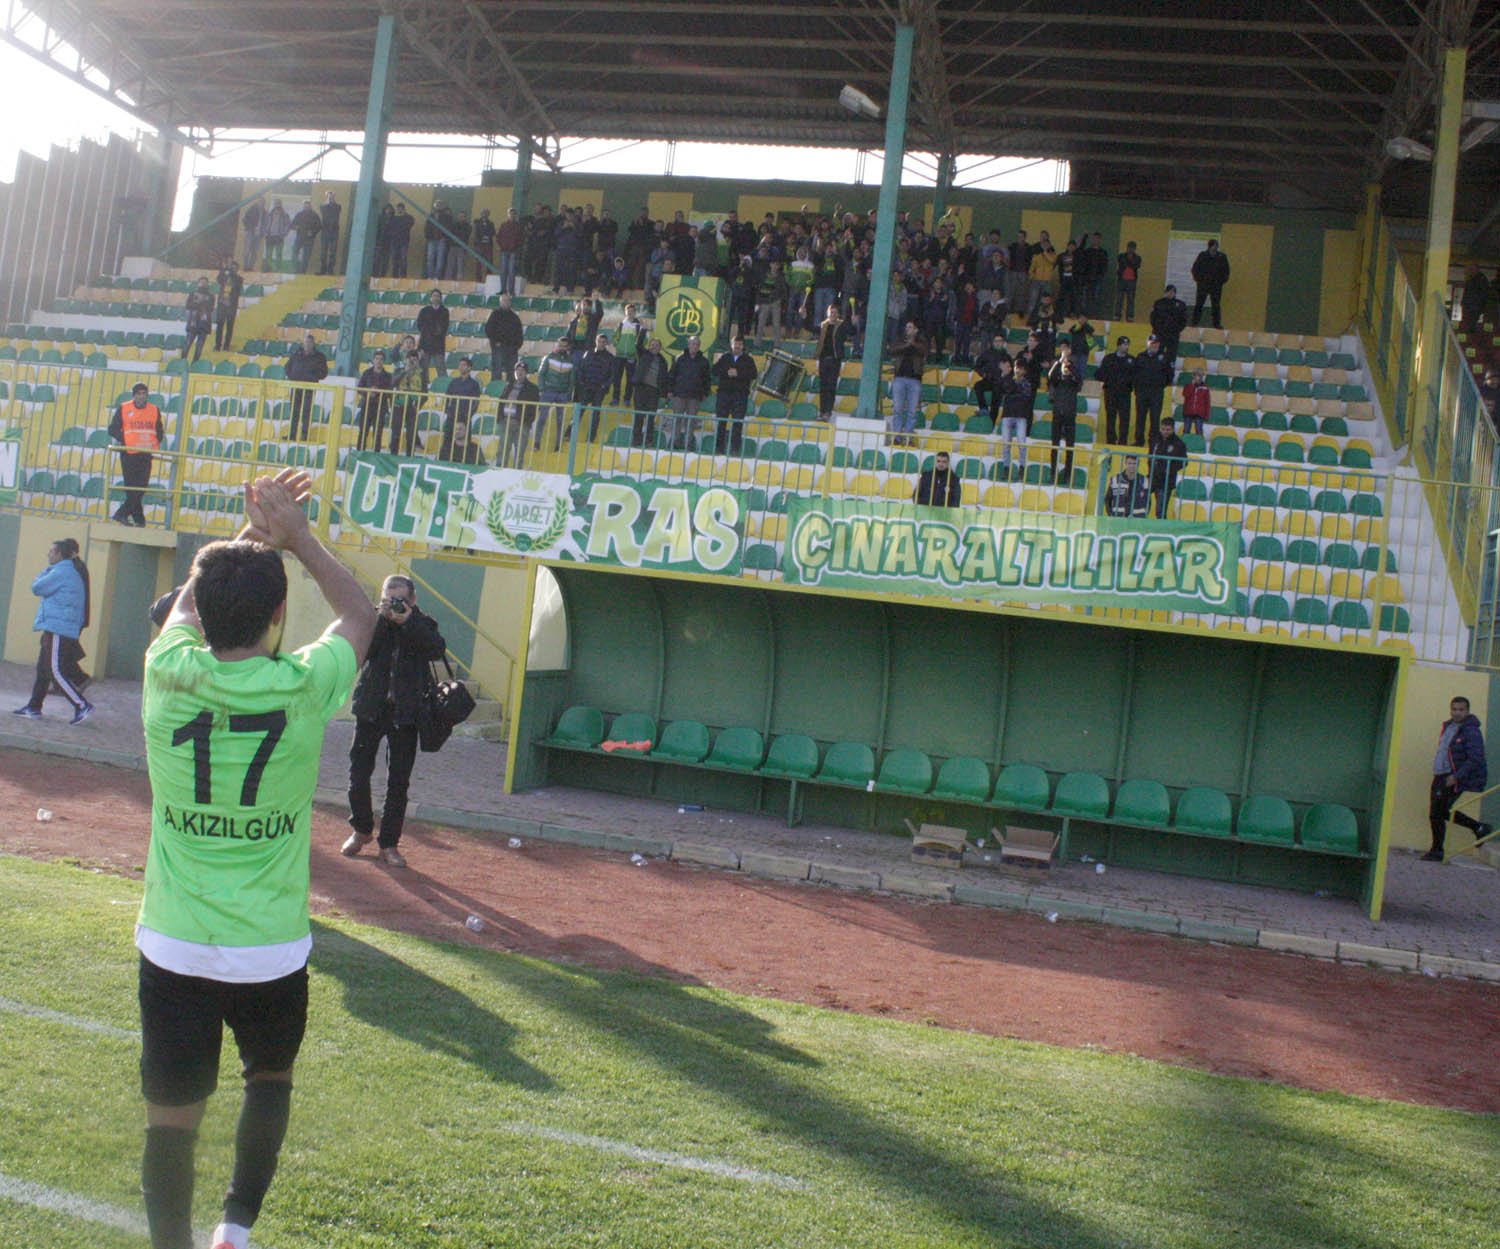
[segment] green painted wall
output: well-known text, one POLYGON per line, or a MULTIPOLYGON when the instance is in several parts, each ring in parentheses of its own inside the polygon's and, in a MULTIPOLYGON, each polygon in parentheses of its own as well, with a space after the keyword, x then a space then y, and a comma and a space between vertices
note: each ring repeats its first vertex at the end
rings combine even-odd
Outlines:
POLYGON ((1279 223, 1273 236, 1267 305, 1266 329, 1272 332, 1312 333, 1318 330, 1322 306, 1325 227, 1321 224, 1298 222, 1279 223))
MULTIPOLYGON (((21 523, 21 515, 14 513, 0 513, 0 569, 18 570, 21 523)), ((0 575, 0 622, 4 622, 9 616, 13 591, 18 577, 0 575)), ((0 638, 3 638, 3 628, 0 628, 0 638)))
MULTIPOLYGON (((137 681, 142 680, 144 655, 154 631, 145 610, 155 599, 157 571, 162 553, 160 548, 122 543, 117 544, 112 569, 111 605, 108 622, 108 641, 104 677, 137 681)), ((96 613, 104 606, 96 600, 92 606, 96 613)))

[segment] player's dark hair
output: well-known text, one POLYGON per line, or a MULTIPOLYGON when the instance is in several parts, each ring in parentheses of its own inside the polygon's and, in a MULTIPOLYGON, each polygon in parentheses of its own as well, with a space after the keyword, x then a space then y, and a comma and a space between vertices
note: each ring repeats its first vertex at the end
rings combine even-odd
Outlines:
POLYGON ((277 608, 286 600, 288 581, 280 552, 258 543, 243 540, 211 542, 200 549, 193 563, 195 605, 205 639, 212 650, 231 650, 255 645, 265 634, 277 608))

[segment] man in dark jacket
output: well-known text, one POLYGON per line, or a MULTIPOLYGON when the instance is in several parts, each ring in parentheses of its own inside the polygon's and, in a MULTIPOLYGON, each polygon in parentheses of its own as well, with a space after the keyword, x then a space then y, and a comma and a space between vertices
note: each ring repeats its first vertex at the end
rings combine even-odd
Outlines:
MULTIPOLYGON (((286 379, 293 382, 316 383, 327 377, 329 371, 327 358, 318 348, 312 334, 306 334, 302 343, 292 349, 285 366, 286 379)), ((292 396, 289 441, 305 440, 309 434, 314 392, 311 386, 301 386, 294 389, 292 396)))
POLYGON ((1195 259, 1191 272, 1196 285, 1196 294, 1192 317, 1192 325, 1197 326, 1206 301, 1211 304, 1212 325, 1216 328, 1221 328, 1221 310, 1222 290, 1230 275, 1230 267, 1228 259, 1219 249, 1217 240, 1209 239, 1205 249, 1195 259))
POLYGON ((1481 792, 1487 785, 1487 764, 1480 720, 1471 714, 1469 700, 1461 695, 1450 702, 1450 718, 1441 725, 1438 744, 1434 759, 1429 813, 1432 843, 1429 851, 1422 858, 1428 861, 1443 861, 1446 825, 1450 820, 1471 831, 1477 840, 1482 840, 1492 833, 1491 825, 1476 821, 1466 814, 1453 812, 1453 807, 1464 792, 1481 792))
POLYGON ((1081 301, 1082 311, 1085 316, 1103 316, 1102 301, 1103 284, 1109 264, 1108 252, 1103 245, 1102 233, 1094 231, 1086 246, 1081 246, 1081 301))
POLYGON ((442 292, 435 287, 429 294, 429 303, 419 311, 416 322, 418 345, 423 373, 423 384, 425 389, 429 380, 429 369, 434 369, 439 376, 446 376, 446 340, 450 323, 450 312, 444 305, 442 292))
POLYGON ((1004 333, 995 333, 992 338, 991 345, 981 352, 974 362, 973 369, 977 376, 974 387, 975 403, 989 412, 992 422, 997 422, 1000 403, 1001 361, 1010 362, 1004 333))
POLYGON ((1116 281, 1115 320, 1135 320, 1135 297, 1137 284, 1143 260, 1134 241, 1127 241, 1126 250, 1116 256, 1116 281))
POLYGON ((208 334, 213 327, 216 300, 207 278, 200 278, 195 289, 189 294, 186 305, 186 327, 182 358, 187 359, 191 350, 195 362, 200 359, 208 334))
POLYGON ((322 240, 320 275, 332 275, 337 270, 341 220, 341 205, 336 201, 334 192, 330 191, 325 194, 325 200, 319 211, 321 225, 320 236, 322 240))
POLYGON ((913 502, 920 506, 947 507, 962 507, 962 482, 950 469, 949 453, 941 450, 935 454, 933 468, 921 472, 913 496, 913 502))
POLYGON ((1143 518, 1147 516, 1149 503, 1149 482, 1138 470, 1138 455, 1128 453, 1123 457, 1121 471, 1112 477, 1107 484, 1105 495, 1105 511, 1107 515, 1120 518, 1143 518))
POLYGON ((398 204, 389 225, 391 277, 405 278, 407 274, 408 252, 414 219, 408 212, 404 204, 398 204))
POLYGON ((1179 475, 1187 463, 1187 448, 1181 437, 1176 434, 1174 418, 1169 416, 1161 419, 1158 429, 1152 433, 1150 452, 1150 489, 1155 502, 1155 517, 1165 519, 1168 505, 1179 475))
POLYGON ((319 214, 313 207, 310 200, 305 200, 299 212, 291 219, 291 228, 296 232, 297 240, 295 245, 293 259, 297 273, 306 273, 309 266, 313 247, 322 227, 322 220, 319 214))
POLYGON ((386 367, 384 350, 377 350, 373 353, 372 364, 360 375, 356 392, 358 401, 359 419, 357 449, 364 450, 370 447, 377 453, 381 452, 384 426, 390 408, 394 377, 386 367))
POLYGON ((244 283, 237 263, 232 260, 219 270, 217 277, 217 295, 214 314, 216 351, 232 350, 232 339, 239 301, 242 295, 244 283))
POLYGON ((703 399, 711 389, 711 376, 709 362, 702 353, 700 339, 696 335, 689 338, 685 349, 673 363, 668 373, 668 389, 671 408, 675 416, 668 418, 668 438, 675 450, 687 450, 696 429, 696 415, 703 399))
POLYGON ((1105 419, 1105 442, 1110 445, 1121 445, 1128 439, 1134 378, 1134 360, 1130 354, 1130 338, 1120 335, 1114 353, 1102 358, 1094 373, 1103 391, 1102 402, 1105 419))
POLYGON ((1135 404, 1135 418, 1132 442, 1137 445, 1146 445, 1149 430, 1155 430, 1160 420, 1165 390, 1171 384, 1173 375, 1172 367, 1162 350, 1159 338, 1154 334, 1148 338, 1146 350, 1135 358, 1133 376, 1135 404))
POLYGON ((600 333, 595 336, 591 347, 580 356, 576 372, 576 398, 581 408, 590 411, 588 440, 592 442, 597 438, 604 398, 615 377, 617 360, 610 348, 609 335, 600 333))
POLYGON ((668 368, 659 338, 652 337, 646 346, 637 356, 632 369, 631 400, 635 412, 632 429, 632 447, 654 446, 656 433, 656 414, 667 384, 668 368))
POLYGON ((758 368, 753 358, 745 350, 745 339, 737 333, 732 340, 730 350, 719 357, 712 370, 717 389, 715 410, 716 422, 715 454, 741 455, 744 423, 746 418, 750 391, 758 375, 758 368))
POLYGON ((1149 320, 1153 333, 1160 341, 1162 352, 1169 364, 1175 361, 1182 331, 1186 327, 1188 315, 1186 304, 1177 297, 1177 291, 1175 285, 1167 285, 1162 296, 1152 306, 1149 320))
POLYGON ((491 217, 489 208, 480 209, 478 217, 473 221, 470 239, 471 245, 477 256, 474 266, 474 282, 484 282, 491 271, 496 233, 496 227, 491 217))
POLYGON ((387 785, 378 838, 378 858, 389 867, 405 867, 406 863, 398 848, 406 811, 408 783, 418 746, 417 721, 423 690, 430 679, 429 664, 444 657, 445 643, 434 620, 416 607, 416 585, 406 576, 392 575, 383 582, 374 634, 354 689, 352 701, 356 727, 350 751, 349 800, 352 834, 342 845, 342 854, 354 858, 373 839, 374 823, 370 784, 380 742, 387 740, 387 785))
POLYGON ((451 380, 446 393, 448 397, 447 408, 449 423, 462 419, 466 426, 472 422, 482 391, 477 378, 473 375, 471 357, 465 356, 458 362, 457 373, 451 380))
POLYGON ((512 310, 512 295, 506 290, 499 297, 497 306, 490 314, 484 326, 484 334, 490 345, 492 366, 492 381, 506 382, 510 379, 524 339, 524 327, 517 313, 512 310))
POLYGON ((1073 358, 1071 340, 1064 338, 1058 342, 1058 356, 1048 370, 1048 391, 1052 405, 1052 446, 1050 462, 1053 481, 1071 489, 1079 393, 1083 382, 1083 372, 1073 358), (1057 473, 1058 448, 1065 445, 1064 465, 1061 475, 1057 473))

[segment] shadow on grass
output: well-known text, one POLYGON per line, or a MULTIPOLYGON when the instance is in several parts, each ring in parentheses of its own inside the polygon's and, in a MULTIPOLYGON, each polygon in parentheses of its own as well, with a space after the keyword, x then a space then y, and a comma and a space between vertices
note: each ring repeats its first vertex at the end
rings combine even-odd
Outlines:
POLYGON ((341 983, 344 1007, 357 1019, 420 1047, 468 1063, 493 1080, 533 1091, 548 1091, 554 1086, 551 1078, 510 1051, 515 1029, 474 1002, 471 998, 377 948, 322 923, 314 922, 313 971, 341 983))

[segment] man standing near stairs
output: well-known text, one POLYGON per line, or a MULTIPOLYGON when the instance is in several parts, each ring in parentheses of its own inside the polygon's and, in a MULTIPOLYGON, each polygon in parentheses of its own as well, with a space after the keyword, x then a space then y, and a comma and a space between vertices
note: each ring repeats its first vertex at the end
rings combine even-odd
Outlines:
POLYGON ((405 817, 409 779, 418 748, 417 717, 424 688, 430 678, 429 664, 443 657, 446 647, 435 621, 417 608, 415 583, 403 575, 392 575, 383 582, 374 634, 354 689, 353 704, 356 726, 350 752, 349 799, 352 833, 342 846, 343 855, 355 858, 374 836, 375 825, 370 783, 380 742, 386 740, 387 783, 379 829, 377 858, 389 867, 404 867, 407 863, 398 848, 405 817))

